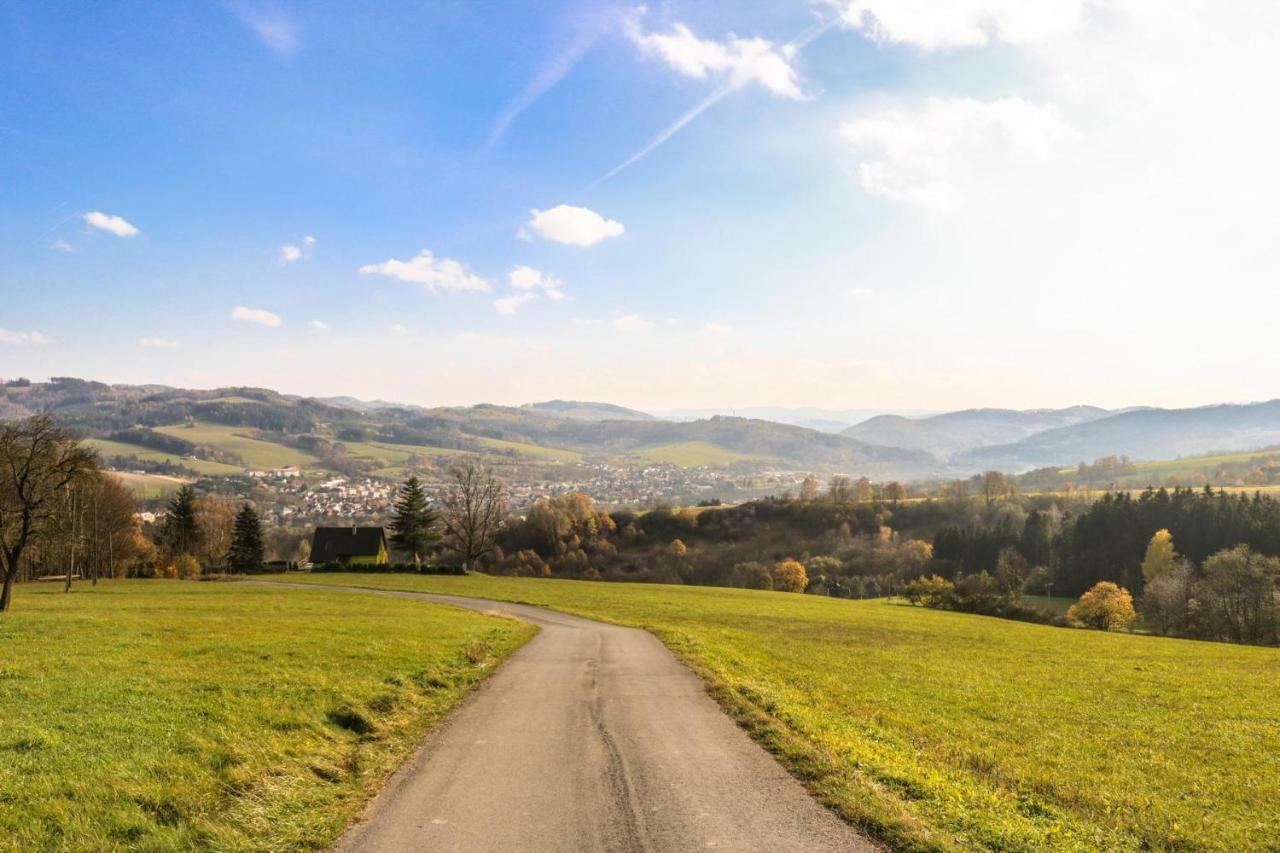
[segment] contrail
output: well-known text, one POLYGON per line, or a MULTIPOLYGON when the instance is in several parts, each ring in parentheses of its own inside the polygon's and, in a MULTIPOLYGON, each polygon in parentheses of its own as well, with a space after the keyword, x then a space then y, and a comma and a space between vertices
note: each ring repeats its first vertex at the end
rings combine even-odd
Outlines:
POLYGON ((689 123, 728 94, 740 88, 740 84, 731 84, 710 95, 681 116, 673 123, 652 139, 646 146, 626 160, 586 186, 584 192, 593 189, 645 157, 668 140, 689 123))
POLYGON ((498 115, 485 146, 485 150, 491 150, 506 134, 515 120, 537 100, 563 80, 578 62, 601 39, 602 31, 579 33, 566 49, 562 51, 540 70, 519 95, 508 103, 498 115))
MULTIPOLYGON (((638 162, 664 143, 704 112, 732 92, 743 87, 744 81, 739 81, 728 85, 715 92, 689 110, 656 136, 638 152, 586 186, 582 192, 588 192, 638 162)), ((783 50, 797 54, 838 22, 838 18, 820 22, 784 45, 783 50)))

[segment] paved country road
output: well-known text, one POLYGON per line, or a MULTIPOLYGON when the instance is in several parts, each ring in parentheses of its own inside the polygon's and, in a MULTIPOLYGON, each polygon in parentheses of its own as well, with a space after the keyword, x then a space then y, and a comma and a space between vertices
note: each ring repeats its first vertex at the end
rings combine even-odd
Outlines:
POLYGON ((855 830, 813 800, 802 786, 728 717, 706 693, 702 683, 651 634, 523 605, 459 597, 296 584, 305 589, 343 590, 432 601, 480 611, 511 614, 541 627, 539 634, 515 654, 442 724, 394 777, 337 845, 338 851, 447 851, 521 853, 612 851, 803 851, 807 853, 877 850, 855 830))

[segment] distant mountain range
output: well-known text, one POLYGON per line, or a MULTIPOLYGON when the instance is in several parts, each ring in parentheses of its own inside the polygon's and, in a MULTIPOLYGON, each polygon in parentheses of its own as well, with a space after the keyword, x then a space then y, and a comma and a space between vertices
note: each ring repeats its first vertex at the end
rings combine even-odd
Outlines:
POLYGON ((1135 460, 1157 460, 1222 451, 1242 451, 1280 445, 1280 399, 1266 402, 1236 405, 1219 405, 1182 409, 1136 409, 1042 431, 1016 442, 973 448, 957 454, 950 461, 961 469, 993 468, 1015 472, 1040 467, 1067 465, 1113 455, 1126 455, 1135 460))
MULTIPOLYGON (((166 454, 228 466, 244 460, 228 427, 249 430, 252 440, 273 443, 336 467, 375 471, 400 471, 406 459, 441 459, 462 451, 545 465, 582 460, 627 465, 667 463, 690 467, 782 468, 899 479, 963 476, 992 468, 1014 473, 1042 467, 1061 467, 1121 454, 1136 460, 1160 460, 1219 451, 1243 451, 1280 445, 1280 401, 1179 409, 1138 408, 1113 411, 1090 406, 1037 410, 977 409, 915 417, 879 412, 838 432, 766 419, 716 415, 688 420, 669 419, 608 403, 556 400, 513 406, 424 407, 346 397, 306 398, 258 388, 194 390, 152 385, 130 387, 63 377, 47 383, 0 383, 0 421, 48 411, 113 454, 151 458, 166 454), (175 426, 195 424, 211 428, 174 433, 175 426)), ((856 410, 768 409, 805 421, 823 413, 848 417, 856 410)), ((828 427, 840 418, 816 418, 828 427)))
POLYGON ((843 435, 875 444, 924 450, 943 460, 955 453, 989 445, 1001 445, 1016 442, 1047 430, 1097 420, 1113 413, 1107 410, 1090 406, 1075 406, 1069 408, 1050 410, 971 409, 915 419, 894 415, 877 416, 844 430, 843 435))

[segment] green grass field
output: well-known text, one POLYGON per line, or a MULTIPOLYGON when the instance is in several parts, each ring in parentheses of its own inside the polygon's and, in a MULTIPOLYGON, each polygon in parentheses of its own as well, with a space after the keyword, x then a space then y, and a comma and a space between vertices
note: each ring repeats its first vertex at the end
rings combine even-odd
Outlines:
POLYGON ((18 586, 13 609, 0 620, 0 850, 287 850, 323 848, 333 841, 390 773, 414 750, 427 730, 500 660, 533 634, 528 626, 445 607, 382 597, 230 584, 169 581, 110 581, 93 588, 78 583, 70 596, 51 585, 18 586))
POLYGON ((143 460, 158 462, 165 462, 186 467, 201 474, 212 475, 241 473, 244 469, 240 467, 212 461, 185 458, 177 455, 125 443, 102 439, 87 439, 84 443, 96 451, 105 459, 109 460, 115 457, 136 457, 143 460))
POLYGON ((741 590, 497 578, 396 575, 290 575, 313 582, 435 591, 531 603, 650 629, 706 679, 713 694, 824 801, 853 821, 901 849, 1223 850, 1276 849, 1280 818, 1280 650, 1054 628, 878 601, 863 602, 741 590))
POLYGON ((127 472, 109 471, 109 475, 114 477, 139 500, 148 500, 165 499, 173 495, 186 481, 180 478, 163 475, 127 472))
POLYGON ((690 441, 642 448, 629 454, 632 458, 645 462, 656 464, 670 464, 682 467, 722 467, 738 462, 766 463, 777 461, 770 457, 743 454, 706 442, 690 441))
POLYGON ((167 434, 201 445, 213 447, 237 455, 250 469, 269 469, 295 466, 304 469, 323 469, 323 463, 313 455, 285 445, 252 437, 251 430, 246 428, 204 423, 197 423, 193 426, 180 425, 156 428, 156 432, 167 434))
POLYGON ((584 456, 579 452, 560 448, 548 447, 520 442, 502 440, 487 437, 471 436, 483 446, 498 451, 512 451, 518 455, 540 460, 567 463, 580 462, 584 456))

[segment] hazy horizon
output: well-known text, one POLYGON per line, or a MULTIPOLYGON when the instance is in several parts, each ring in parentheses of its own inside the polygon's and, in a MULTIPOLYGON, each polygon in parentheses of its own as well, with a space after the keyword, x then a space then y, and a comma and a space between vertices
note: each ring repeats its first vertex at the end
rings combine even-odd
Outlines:
POLYGON ((345 395, 426 405, 515 404, 552 398, 611 402, 647 411, 781 407, 874 411, 1199 405, 1273 398, 1280 353, 1269 345, 1280 227, 1280 122, 1267 107, 1280 64, 1280 8, 1268 4, 1075 0, 1015 4, 981 0, 945 7, 866 0, 678 4, 515 3, 500 15, 464 4, 374 14, 321 4, 240 1, 194 7, 99 4, 65 10, 19 1, 0 8, 0 157, 0 377, 67 375, 187 387, 255 385, 307 396, 345 395))

